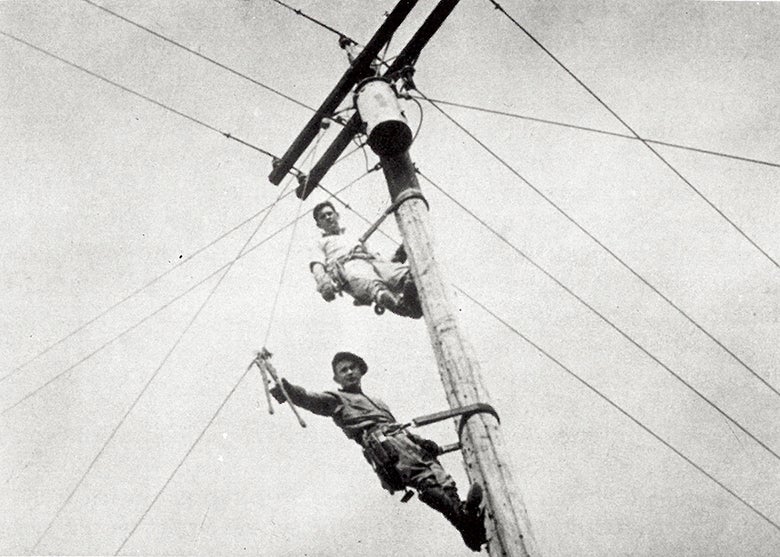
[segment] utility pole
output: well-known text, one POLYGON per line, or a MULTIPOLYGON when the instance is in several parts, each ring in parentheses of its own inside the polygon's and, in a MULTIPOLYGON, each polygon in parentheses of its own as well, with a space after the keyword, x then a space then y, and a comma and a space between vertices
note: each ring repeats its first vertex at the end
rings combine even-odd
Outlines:
MULTIPOLYGON (((415 197, 420 190, 408 151, 396 156, 379 156, 393 201, 404 195, 410 197, 397 208, 396 220, 402 234, 421 302, 426 323, 448 402, 453 409, 477 402, 491 403, 482 381, 479 365, 461 328, 451 300, 451 290, 434 255, 434 243, 430 230, 427 205, 423 199, 415 197)), ((539 556, 522 498, 516 488, 506 459, 502 433, 495 417, 489 414, 475 414, 466 422, 461 438, 462 452, 470 481, 480 483, 485 489, 487 522, 490 556, 539 556)))
MULTIPOLYGON (((355 133, 366 123, 369 144, 378 155, 396 211, 396 220, 402 235, 448 402, 453 410, 478 402, 491 403, 482 381, 479 366, 461 328, 451 300, 451 291, 440 265, 434 257, 434 243, 430 229, 427 203, 417 181, 415 169, 408 152, 411 135, 388 77, 414 63, 421 50, 456 5, 459 0, 441 0, 398 57, 385 76, 365 79, 357 86, 356 103, 358 111, 314 168, 308 178, 298 190, 299 197, 306 198, 355 133)), ((498 420, 492 414, 480 413, 471 416, 461 427, 461 447, 470 482, 479 482, 484 489, 489 547, 490 556, 535 557, 539 555, 522 499, 513 481, 498 420)), ((276 172, 285 167, 289 170, 296 161, 284 160, 274 168, 276 172)), ((302 144, 303 132, 296 140, 296 144, 302 144)))

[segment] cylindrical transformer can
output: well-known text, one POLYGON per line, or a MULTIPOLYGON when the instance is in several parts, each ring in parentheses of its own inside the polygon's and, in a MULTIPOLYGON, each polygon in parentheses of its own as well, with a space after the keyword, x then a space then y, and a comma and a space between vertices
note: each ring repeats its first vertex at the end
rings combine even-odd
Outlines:
POLYGON ((356 105, 360 116, 367 126, 368 144, 377 155, 382 156, 398 155, 408 150, 412 142, 412 132, 400 107, 395 91, 389 82, 381 77, 374 77, 365 80, 359 85, 355 94, 356 98, 356 105))

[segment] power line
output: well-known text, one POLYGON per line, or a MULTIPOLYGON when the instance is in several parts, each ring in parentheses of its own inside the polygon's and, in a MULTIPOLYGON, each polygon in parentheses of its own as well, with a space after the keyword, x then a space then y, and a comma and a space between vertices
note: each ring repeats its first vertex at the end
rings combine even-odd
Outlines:
MULTIPOLYGON (((118 88, 130 94, 142 99, 212 131, 274 159, 278 158, 274 154, 251 143, 186 114, 175 109, 141 93, 135 91, 119 83, 109 79, 86 68, 15 36, 4 31, 0 30, 0 35, 5 36, 73 68, 77 69, 93 77, 118 88)), ((296 173, 301 173, 296 169, 296 173)))
MULTIPOLYGON (((141 515, 114 554, 118 555, 136 531, 161 496, 172 480, 184 464, 193 451, 229 400, 233 395, 250 371, 252 367, 247 367, 215 411, 204 427, 192 443, 179 462, 155 495, 150 503, 141 515)), ((342 193, 367 175, 376 169, 373 169, 368 171, 341 188, 335 193, 330 193, 330 196, 337 199, 337 194, 342 193)), ((296 222, 313 211, 313 208, 302 215, 300 215, 286 227, 296 222)), ((287 264, 285 260, 284 267, 285 269, 287 264)), ((268 334, 265 335, 267 341, 268 334)), ((339 199, 340 203, 344 202, 339 199)), ((319 185, 324 189, 323 185, 319 185)), ((292 237, 290 245, 292 245, 292 237)), ((283 268, 282 278, 284 274, 283 268)))
MULTIPOLYGON (((4 415, 35 395, 107 347, 144 323, 189 293, 215 276, 232 263, 226 263, 196 283, 132 325, 110 339, 72 365, 61 371, 43 384, 10 406, 1 411, 0 415, 4 415)), ((245 251, 239 258, 243 258, 269 241, 307 215, 311 209, 295 220, 289 222, 278 229, 245 251)), ((377 168, 373 168, 365 172, 340 189, 340 193, 351 187, 377 168)))
MULTIPOLYGON (((468 298, 480 308, 528 343, 562 369, 653 437, 684 460, 690 465, 775 528, 780 531, 780 526, 769 517, 763 513, 700 466, 648 427, 586 381, 545 350, 539 345, 510 325, 507 321, 500 317, 492 310, 480 302, 456 284, 452 284, 454 288, 468 298)), ((350 206, 339 199, 334 193, 330 195, 339 201, 347 208, 367 223, 372 222, 350 206)), ((399 242, 380 229, 377 230, 388 238, 398 243, 399 242)))
POLYGON ((118 555, 137 530, 140 525, 161 496, 172 480, 184 464, 210 427, 217 418, 219 414, 252 369, 248 366, 232 388, 225 397, 199 434, 195 439, 155 496, 114 553, 114 555, 118 555))
MULTIPOLYGON (((730 493, 736 497, 739 498, 739 497, 735 495, 726 488, 724 486, 712 478, 711 476, 708 475, 708 477, 711 477, 709 478, 714 480, 712 481, 716 481, 716 483, 717 483, 723 487, 730 493)), ((237 140, 237 141, 241 142, 242 141, 235 138, 233 138, 228 134, 223 133, 225 132, 219 132, 221 133, 227 137, 233 139, 237 140)), ((222 405, 218 408, 217 413, 221 410, 222 406, 224 406, 224 402, 223 401, 223 405, 222 405)), ((232 395, 233 391, 230 392, 232 393, 229 393, 228 397, 230 397, 232 395)), ((212 129, 215 131, 220 131, 215 129, 215 128, 209 128, 212 129)), ((777 525, 773 523, 772 524, 777 528, 777 525)), ((242 377, 239 381, 239 383, 242 379, 243 381, 243 375, 242 377)), ((196 121, 194 122, 201 123, 197 121, 193 119, 193 121, 196 121)), ((686 461, 689 461, 687 462, 691 463, 687 458, 686 461)), ((176 112, 176 113, 181 115, 180 113, 176 112)), ((216 415, 215 413, 214 417, 215 419, 216 415)), ((763 517, 767 520, 770 520, 765 518, 767 517, 763 517)), ((212 422, 209 422, 209 426, 211 423, 212 422)), ((639 139, 642 139, 640 138, 636 137, 639 139)), ((298 222, 296 221, 298 220, 294 221, 294 222, 298 222)), ((237 383, 236 388, 238 385, 237 383)), ((227 400, 226 398, 225 403, 227 400)), ((199 436, 198 441, 200 438, 199 436)), ((15 38, 13 37, 12 37, 10 38, 15 38)), ((27 46, 32 46, 30 45, 29 45, 27 46)), ((32 48, 37 48, 35 47, 34 47, 32 48)), ((154 104, 159 104, 157 103, 156 103, 154 104)), ((653 433, 651 432, 650 432, 651 434, 653 433)), ((684 455, 683 458, 685 458, 684 455)), ((746 503, 745 503, 746 505, 748 504, 746 503)), ((761 515, 762 517, 764 516, 762 515, 761 515)), ((197 444, 197 439, 196 442, 197 444)), ((663 442, 662 439, 661 441, 663 442)), ((84 0, 86 1, 88 0, 84 0)), ((89 1, 88 3, 90 3, 89 1)), ((3 34, 5 34, 4 32, 3 34)), ((6 36, 8 36, 7 34, 6 36)), ((21 42, 23 42, 22 40, 21 42)), ((161 104, 160 106, 162 106, 161 104)), ((164 108, 166 108, 165 106, 164 108)), ((266 154, 268 154, 267 152, 266 154)), ((641 425, 640 423, 639 425, 641 425)), ((682 456, 681 454, 680 456, 682 456)), ((754 508, 753 510, 755 510, 754 508)), ((758 512, 757 510, 756 512, 758 512)), ((212 420, 213 422, 213 419, 212 420)), ((189 452, 188 453, 189 455, 189 452)), ((186 456, 185 457, 186 459, 186 456)), ((695 467, 695 464, 694 465, 695 467)), ((177 469, 178 471, 178 468, 177 469)), ((705 473, 706 475, 706 472, 705 473)), ((155 499, 156 501, 156 498, 155 499)), ((744 501, 743 502, 744 504, 744 501)))
MULTIPOLYGON (((137 289, 78 327, 66 335, 48 346, 0 378, 0 382, 10 377, 23 368, 31 363, 108 313, 155 283, 174 270, 261 214, 272 205, 268 205, 211 242, 197 250, 174 266, 137 289)), ((229 133, 208 124, 172 108, 107 78, 15 36, 0 31, 5 36, 74 68, 119 88, 124 91, 143 99, 155 105, 205 127, 256 151, 263 153, 274 160, 278 158, 273 154, 229 133)), ((88 0, 83 0, 125 20, 127 19, 94 4, 88 0)), ((351 151, 339 159, 334 165, 349 157, 355 151, 351 151)), ((285 97, 298 104, 302 104, 294 99, 285 97)), ((285 197, 292 194, 288 191, 285 197)), ((296 168, 295 173, 301 174, 296 168)), ((138 25, 128 20, 131 24, 138 25)), ((148 31, 156 35, 153 31, 148 31)), ((201 55, 193 51, 197 55, 201 55)))
MULTIPOLYGON (((640 140, 636 136, 558 121, 534 117, 467 104, 437 99, 424 99, 433 104, 440 104, 467 109, 475 111, 557 126, 632 140, 640 140)), ((648 143, 705 154, 773 167, 780 168, 780 163, 778 163, 711 150, 665 141, 643 138, 648 143)))
MULTIPOLYGON (((243 145, 270 157, 276 159, 275 155, 242 139, 236 137, 213 126, 170 107, 152 98, 137 92, 129 88, 24 40, 0 30, 1 34, 67 65, 84 72, 89 75, 153 104, 218 133, 243 145)), ((104 344, 15 403, 1 412, 1 416, 11 410, 55 381, 59 378, 144 322, 185 294, 182 294, 168 304, 155 311, 104 344)), ((78 328, 6 375, 0 378, 0 382, 16 372, 21 368, 51 349, 107 313, 112 309, 151 285, 168 273, 172 268, 109 308, 104 312, 78 328)), ((191 258, 245 223, 242 223, 213 242, 202 248, 187 259, 191 258)), ((215 272, 201 282, 193 286, 187 293, 216 274, 215 272)), ((351 152, 340 158, 337 164, 347 158, 351 152)), ((297 169, 293 169, 298 176, 302 173, 297 169)))
POLYGON ((287 4, 279 0, 270 0, 278 4, 311 22, 327 30, 341 38, 346 39, 357 45, 359 44, 351 38, 340 31, 329 25, 313 17, 308 15, 301 10, 294 8, 287 4))
MULTIPOLYGON (((269 315, 267 329, 262 344, 263 347, 267 346, 268 340, 276 313, 277 307, 291 252, 297 229, 297 224, 299 220, 301 209, 305 200, 301 198, 296 208, 296 214, 288 245, 285 254, 283 261, 279 279, 269 315)), ((323 136, 321 129, 320 133, 312 146, 309 154, 305 160, 313 160, 318 146, 323 136)))
POLYGON ((182 49, 191 54, 209 62, 233 74, 283 98, 299 106, 315 112, 314 108, 278 90, 240 72, 180 43, 128 18, 90 0, 81 0, 84 2, 117 18, 125 22, 151 34, 160 39, 182 49))
POLYGON ((516 20, 506 12, 504 8, 495 0, 488 0, 493 6, 503 14, 567 73, 571 77, 641 142, 679 178, 706 203, 714 210, 756 249, 778 268, 780 268, 780 264, 754 241, 733 221, 686 178, 654 148, 645 140, 624 120, 612 109, 591 89, 570 70, 537 39, 516 20))
MULTIPOLYGON (((0 379, 0 383, 9 378, 17 372, 53 349, 121 305, 153 285, 172 272, 234 232, 256 218, 270 208, 274 204, 269 204, 208 243, 197 249, 186 257, 179 261, 173 266, 136 289, 101 312, 80 325, 69 333, 50 344, 30 358, 25 361, 0 379)), ((285 194, 286 198, 294 192, 290 191, 285 194)))
POLYGON ((546 357, 588 389, 673 452, 691 466, 733 497, 777 530, 780 531, 780 525, 758 509, 692 460, 651 429, 574 372, 535 342, 516 329, 492 310, 455 284, 456 289, 483 310, 546 357))
POLYGON ((741 431, 780 461, 780 455, 765 443, 759 439, 745 427, 697 389, 686 380, 637 341, 625 332, 603 314, 586 301, 506 238, 442 188, 435 183, 418 169, 417 173, 480 224, 502 242, 508 246, 580 303, 646 355, 706 403, 730 422, 737 426, 741 431))
MULTIPOLYGON (((30 358, 23 362, 0 379, 0 383, 9 378, 17 372, 75 335, 93 323, 150 287, 166 276, 192 259, 256 218, 270 208, 274 204, 269 204, 218 236, 206 244, 197 249, 186 257, 179 261, 173 266, 150 280, 90 319, 80 325, 69 333, 50 344, 30 358)), ((347 158, 361 148, 361 145, 339 159, 334 166, 347 158)), ((219 271, 219 269, 195 285, 196 288, 219 271)), ((291 196, 294 191, 288 191, 281 199, 291 196)), ((185 294, 192 291, 188 290, 185 294)))
MULTIPOLYGON (((328 31, 338 36, 340 40, 345 40, 355 45, 363 47, 364 45, 357 41, 356 41, 341 31, 305 13, 301 10, 293 7, 279 0, 270 0, 273 2, 289 10, 328 31)), ((386 67, 389 67, 389 62, 396 57, 388 59, 384 59, 390 44, 389 40, 384 49, 383 58, 378 60, 380 64, 386 67)))
MULTIPOLYGON (((184 45, 129 18, 88 0, 82 1, 126 22, 192 54, 213 64, 231 73, 263 88, 295 104, 314 112, 314 108, 270 86, 244 74, 222 63, 184 45)), ((467 104, 437 99, 427 99, 431 102, 520 119, 585 131, 633 140, 642 139, 634 135, 625 134, 584 126, 490 109, 467 104)), ((645 138, 644 142, 721 157, 780 168, 780 163, 776 163, 747 157, 670 142, 645 138)), ((340 37, 344 37, 353 40, 339 31, 278 0, 271 0, 323 27, 340 37)))
MULTIPOLYGON (((267 219, 271 211, 269 210, 264 216, 227 266, 219 277, 215 284, 163 358, 161 362, 148 379, 140 391, 122 416, 75 485, 65 500, 59 507, 30 551, 34 553, 61 513, 71 500, 117 433, 166 363, 218 289, 234 265, 267 219)), ((284 193, 284 189, 277 198, 274 205, 279 202, 284 193)))
MULTIPOLYGON (((757 379, 778 396, 780 396, 780 391, 755 371, 732 351, 700 325, 681 308, 630 266, 621 258, 572 217, 542 191, 523 176, 513 167, 483 142, 439 106, 432 104, 435 108, 457 127, 467 135, 502 165, 541 197, 560 214, 575 226, 613 258, 622 266, 682 315, 691 323, 736 360, 757 379)), ((421 95, 426 98, 424 94, 418 90, 421 95)))
MULTIPOLYGON (((92 72, 65 60, 26 42, 11 36, 10 38, 13 38, 31 47, 55 58, 67 64, 71 65, 96 77, 119 87, 131 93, 139 96, 165 109, 170 110, 179 115, 189 119, 206 127, 224 135, 224 136, 239 142, 252 148, 260 151, 269 156, 273 157, 275 156, 240 139, 235 137, 228 133, 226 133, 200 121, 183 114, 145 96, 130 90, 122 86, 92 72)), ((637 274, 637 277, 644 282, 658 294, 674 307, 698 328, 723 349, 727 352, 736 360, 753 374, 768 387, 777 394, 780 395, 778 391, 755 372, 749 366, 718 340, 707 331, 704 329, 684 312, 656 289, 637 274)), ((423 97, 430 102, 449 119, 464 131, 467 133, 481 145, 486 148, 486 146, 478 140, 450 117, 450 116, 434 103, 439 102, 443 102, 429 99, 423 95, 423 97)), ((518 176, 549 202, 551 201, 526 180, 518 174, 518 176)), ((724 156, 729 156, 733 158, 740 158, 744 160, 750 160, 753 162, 757 162, 767 164, 775 164, 773 163, 766 163, 763 161, 755 161, 751 159, 746 159, 730 155, 717 153, 711 153, 714 154, 718 154, 724 156)), ((118 15, 116 16, 126 20, 130 23, 145 29, 147 29, 123 17, 118 15)), ((596 239, 581 227, 580 228, 593 239, 599 243, 596 239)), ((488 150, 493 156, 497 156, 489 148, 488 150)), ((505 162, 499 159, 505 166, 509 166, 505 162)), ((159 34, 150 30, 153 34, 158 35, 159 34)), ((636 274, 633 270, 629 268, 632 273, 636 274)), ((89 0, 83 0, 86 2, 91 3, 89 0)), ((198 55, 200 54, 193 51, 194 54, 198 55)), ((225 67, 221 64, 217 63, 221 67, 225 67)), ((294 99, 290 99, 294 102, 298 102, 294 99)), ((574 222, 571 218, 564 214, 568 218, 574 222)), ((663 144, 668 144, 663 142, 657 142, 663 144)), ((669 144, 667 145, 678 146, 673 144, 669 144)), ((558 207, 553 204, 556 208, 560 210, 558 207)), ((614 256, 608 249, 607 251, 614 256)), ((606 134, 611 132, 602 132, 606 134)), ((623 136, 629 138, 632 136, 623 136)), ((161 37, 168 41, 165 37, 161 37)), ((186 47, 182 47, 189 51, 186 47)), ((600 130, 592 130, 596 132, 600 130)), ((576 222, 575 225, 579 226, 576 222)), ((227 68, 230 71, 234 71, 227 68)), ((698 150, 704 152, 704 150, 698 150)), ((691 148, 697 150, 699 149, 691 148)), ((178 44, 173 42, 179 46, 178 44)))

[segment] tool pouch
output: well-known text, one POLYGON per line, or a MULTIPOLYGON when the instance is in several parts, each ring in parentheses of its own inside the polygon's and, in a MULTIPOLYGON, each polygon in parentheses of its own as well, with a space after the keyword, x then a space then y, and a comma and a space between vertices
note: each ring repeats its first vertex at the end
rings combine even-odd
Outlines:
POLYGON ((396 467, 399 458, 396 450, 388 440, 385 434, 380 429, 372 432, 364 432, 362 441, 363 453, 379 478, 383 488, 392 493, 404 489, 404 483, 396 467))

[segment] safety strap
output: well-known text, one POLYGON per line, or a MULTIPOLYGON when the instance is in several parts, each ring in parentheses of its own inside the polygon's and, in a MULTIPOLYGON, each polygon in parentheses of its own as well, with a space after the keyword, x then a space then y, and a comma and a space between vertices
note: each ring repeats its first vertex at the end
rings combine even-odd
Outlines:
POLYGON ((394 213, 405 201, 415 198, 420 199, 424 202, 427 208, 429 208, 428 202, 419 189, 410 188, 402 192, 395 200, 384 212, 379 218, 358 240, 360 244, 364 244, 368 239, 378 228, 390 214, 394 213))

